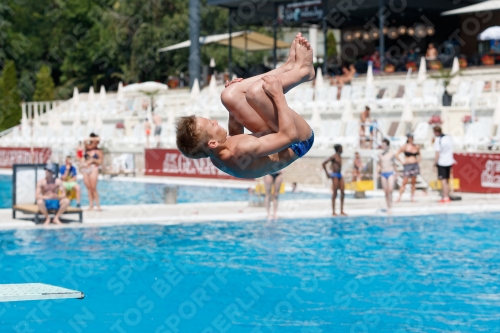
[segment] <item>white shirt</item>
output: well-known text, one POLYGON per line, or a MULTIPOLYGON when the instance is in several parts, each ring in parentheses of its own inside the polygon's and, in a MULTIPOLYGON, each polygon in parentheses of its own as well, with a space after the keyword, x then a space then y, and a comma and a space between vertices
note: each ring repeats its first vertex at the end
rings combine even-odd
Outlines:
POLYGON ((445 136, 435 138, 434 146, 434 150, 439 153, 438 164, 440 166, 452 166, 455 162, 453 156, 453 141, 450 135, 443 135, 445 136))

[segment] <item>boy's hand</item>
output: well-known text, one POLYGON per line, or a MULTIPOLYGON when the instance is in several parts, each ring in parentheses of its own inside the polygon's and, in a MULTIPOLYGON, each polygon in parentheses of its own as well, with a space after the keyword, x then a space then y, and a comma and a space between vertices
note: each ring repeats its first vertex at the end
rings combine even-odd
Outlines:
POLYGON ((243 81, 243 78, 236 78, 231 81, 226 81, 225 85, 225 89, 226 88, 232 84, 243 81))
POLYGON ((273 99, 281 95, 283 95, 283 89, 282 84, 280 80, 277 76, 264 76, 262 79, 264 82, 262 86, 266 94, 273 99))

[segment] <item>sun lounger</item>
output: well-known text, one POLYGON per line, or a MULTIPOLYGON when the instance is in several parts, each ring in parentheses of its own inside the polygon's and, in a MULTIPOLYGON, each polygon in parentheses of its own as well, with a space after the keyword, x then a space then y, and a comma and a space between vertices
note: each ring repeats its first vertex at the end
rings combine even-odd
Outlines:
MULTIPOLYGON (((40 217, 42 214, 37 204, 20 204, 18 205, 14 205, 12 209, 13 217, 15 220, 17 211, 27 214, 35 214, 34 222, 39 225, 40 221, 40 217)), ((81 208, 69 207, 62 215, 69 214, 78 214, 79 218, 78 222, 83 223, 83 212, 81 208)), ((57 212, 54 210, 49 210, 49 214, 54 214, 57 212)))

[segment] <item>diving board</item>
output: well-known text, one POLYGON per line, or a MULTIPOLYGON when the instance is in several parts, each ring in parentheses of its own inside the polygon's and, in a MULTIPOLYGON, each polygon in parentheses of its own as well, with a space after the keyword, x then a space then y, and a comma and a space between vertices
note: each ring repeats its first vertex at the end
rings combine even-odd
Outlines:
POLYGON ((82 299, 86 296, 82 292, 46 284, 40 283, 24 283, 22 284, 0 284, 0 302, 21 301, 41 300, 52 299, 62 299, 69 298, 82 299))

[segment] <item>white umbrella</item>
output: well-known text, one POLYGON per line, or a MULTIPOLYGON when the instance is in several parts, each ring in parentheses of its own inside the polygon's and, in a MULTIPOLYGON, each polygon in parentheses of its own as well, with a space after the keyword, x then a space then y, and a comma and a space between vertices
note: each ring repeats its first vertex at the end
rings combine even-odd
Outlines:
POLYGON ((442 16, 470 13, 475 13, 483 11, 488 11, 499 10, 500 8, 500 0, 487 0, 489 1, 484 1, 477 4, 475 4, 448 11, 441 13, 442 16))
POLYGON ((493 114, 493 124, 496 125, 500 126, 500 93, 498 93, 496 94, 497 102, 496 107, 493 114))
POLYGON ((124 104, 123 84, 120 80, 118 87, 116 99, 116 111, 119 112, 125 111, 124 104))
POLYGON ((341 117, 341 121, 345 123, 353 119, 351 102, 349 99, 348 102, 347 100, 343 109, 341 117))
POLYGON ((412 111, 409 99, 406 99, 405 104, 401 117, 400 121, 404 123, 412 122, 414 118, 413 111, 412 111))
POLYGON ((366 78, 366 85, 373 85, 374 80, 373 73, 373 67, 371 63, 368 66, 368 68, 366 78))
POLYGON ((88 95, 87 103, 87 107, 89 110, 93 110, 94 109, 95 95, 94 88, 92 87, 90 87, 88 95))
POLYGON ((79 92, 77 87, 74 87, 73 96, 73 102, 76 106, 79 102, 79 92))
POLYGON ((459 75, 458 74, 460 69, 459 65, 459 61, 457 57, 454 57, 452 68, 450 74, 452 77, 446 89, 448 93, 448 94, 452 95, 457 91, 460 79, 459 75))
POLYGON ((102 112, 103 114, 105 109, 106 111, 106 88, 103 87, 105 86, 101 86, 101 90, 99 90, 99 107, 96 112, 100 119, 102 112))
POLYGON ((489 28, 488 28, 478 35, 477 39, 482 41, 489 40, 499 40, 500 38, 500 26, 494 26, 489 28))
POLYGON ((79 92, 77 87, 74 87, 72 100, 71 107, 74 111, 75 115, 73 116, 78 118, 80 117, 79 104, 80 104, 79 101, 80 100, 79 96, 79 92))
POLYGON ((322 73, 321 67, 318 67, 316 74, 315 85, 316 90, 321 89, 324 87, 324 81, 322 73))
POLYGON ((454 57, 454 58, 451 71, 450 74, 453 75, 458 73, 460 69, 459 65, 459 61, 457 57, 454 57))
POLYGON ((156 82, 150 81, 147 82, 128 85, 122 89, 124 93, 139 92, 149 95, 152 94, 156 94, 168 90, 168 86, 164 84, 156 82))
POLYGON ((313 130, 319 133, 321 125, 321 117, 318 106, 316 101, 314 101, 313 104, 313 112, 312 114, 311 123, 313 130))
POLYGON ((200 92, 200 88, 198 79, 196 78, 195 77, 194 81, 190 94, 191 99, 195 99, 199 96, 200 92))
POLYGON ((421 84, 426 80, 426 62, 425 57, 421 57, 420 67, 419 68, 417 80, 418 83, 421 84))
POLYGON ((99 97, 101 104, 105 104, 106 100, 106 91, 104 86, 102 85, 100 89, 99 97))
POLYGON ((209 67, 211 68, 215 68, 216 66, 216 64, 214 58, 212 58, 210 59, 210 63, 209 67))
POLYGON ((41 126, 39 116, 38 103, 36 103, 34 104, 33 115, 33 127, 38 129, 41 126))
POLYGON ((216 77, 216 73, 214 73, 211 77, 209 85, 209 89, 210 93, 215 94, 217 94, 217 86, 216 77))

